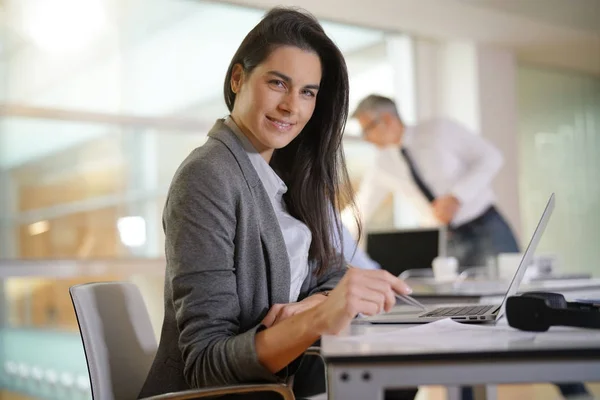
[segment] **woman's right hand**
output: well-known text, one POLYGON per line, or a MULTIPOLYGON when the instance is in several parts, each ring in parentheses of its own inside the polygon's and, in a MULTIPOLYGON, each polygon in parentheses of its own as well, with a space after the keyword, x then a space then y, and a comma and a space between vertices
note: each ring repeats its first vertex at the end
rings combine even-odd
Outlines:
POLYGON ((326 300, 316 307, 319 313, 320 328, 321 334, 337 334, 348 326, 357 314, 374 315, 384 311, 389 311, 396 303, 396 294, 409 294, 413 291, 408 285, 395 276, 384 270, 367 270, 351 267, 346 273, 337 286, 329 294, 326 300))

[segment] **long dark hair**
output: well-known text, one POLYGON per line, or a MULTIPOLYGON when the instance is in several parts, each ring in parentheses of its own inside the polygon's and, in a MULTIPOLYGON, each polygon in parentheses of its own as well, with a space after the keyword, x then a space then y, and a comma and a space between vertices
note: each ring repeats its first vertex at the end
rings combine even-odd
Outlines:
POLYGON ((313 115, 300 134, 287 146, 274 152, 270 164, 289 188, 284 198, 289 213, 307 225, 313 235, 308 257, 317 262, 317 275, 321 275, 329 266, 339 266, 341 260, 337 259, 333 241, 336 230, 341 250, 342 227, 337 213, 345 203, 354 206, 353 193, 346 168, 342 145, 342 136, 348 115, 349 99, 349 86, 347 68, 342 53, 327 35, 315 17, 308 13, 297 9, 277 7, 269 11, 265 16, 247 35, 231 60, 224 82, 224 97, 228 109, 232 112, 236 96, 231 87, 231 77, 234 65, 239 64, 248 75, 278 47, 287 45, 314 52, 319 56, 322 67, 322 76, 313 115))

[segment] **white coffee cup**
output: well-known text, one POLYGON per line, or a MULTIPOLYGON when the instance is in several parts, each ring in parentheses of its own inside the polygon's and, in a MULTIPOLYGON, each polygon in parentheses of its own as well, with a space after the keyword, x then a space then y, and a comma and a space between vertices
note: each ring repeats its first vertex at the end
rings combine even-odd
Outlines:
POLYGON ((522 253, 501 253, 497 255, 498 275, 499 279, 505 281, 509 281, 513 278, 522 258, 522 253))
POLYGON ((458 260, 454 257, 443 257, 437 256, 432 262, 432 267, 435 280, 441 282, 454 281, 458 276, 458 260))

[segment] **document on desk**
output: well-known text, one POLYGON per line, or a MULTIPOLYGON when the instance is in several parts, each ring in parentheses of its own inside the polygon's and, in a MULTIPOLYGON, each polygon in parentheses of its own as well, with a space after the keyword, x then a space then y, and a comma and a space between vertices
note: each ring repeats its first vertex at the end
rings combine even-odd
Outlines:
POLYGON ((448 318, 425 324, 404 328, 399 328, 343 337, 339 339, 359 342, 364 344, 373 343, 401 343, 406 346, 410 346, 443 349, 454 349, 466 347, 478 347, 500 342, 520 340, 535 340, 536 333, 519 331, 505 325, 495 325, 463 324, 448 318))

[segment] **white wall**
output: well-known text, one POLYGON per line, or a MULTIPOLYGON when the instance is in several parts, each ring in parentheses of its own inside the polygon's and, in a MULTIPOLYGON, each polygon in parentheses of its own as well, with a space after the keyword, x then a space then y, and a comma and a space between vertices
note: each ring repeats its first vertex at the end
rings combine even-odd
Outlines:
POLYGON ((503 154, 505 163, 494 182, 499 207, 515 231, 516 236, 520 239, 521 225, 519 206, 517 122, 516 65, 514 54, 509 51, 462 41, 441 43, 430 40, 418 39, 415 44, 417 99, 417 113, 419 122, 437 116, 453 118, 467 126, 476 134, 480 134, 492 142, 503 154))
POLYGON ((414 39, 408 35, 398 34, 386 34, 386 42, 387 58, 394 72, 393 81, 393 94, 399 111, 405 123, 410 124, 416 122, 417 114, 415 72, 414 39))
POLYGON ((502 169, 495 179, 494 186, 500 209, 507 218, 521 243, 523 238, 520 204, 519 177, 518 105, 517 90, 517 65, 514 54, 509 51, 490 47, 478 46, 477 51, 478 91, 480 114, 480 127, 482 134, 492 142, 501 151, 504 158, 504 164, 502 169))
POLYGON ((478 88, 477 49, 472 42, 451 41, 441 44, 438 60, 441 89, 438 94, 439 108, 439 114, 456 119, 475 132, 480 132, 480 113, 478 88))
POLYGON ((429 40, 417 39, 415 45, 417 100, 417 119, 421 121, 435 117, 447 117, 457 120, 475 132, 479 132, 480 124, 480 118, 477 63, 477 48, 473 43, 460 41, 437 42, 429 40))

